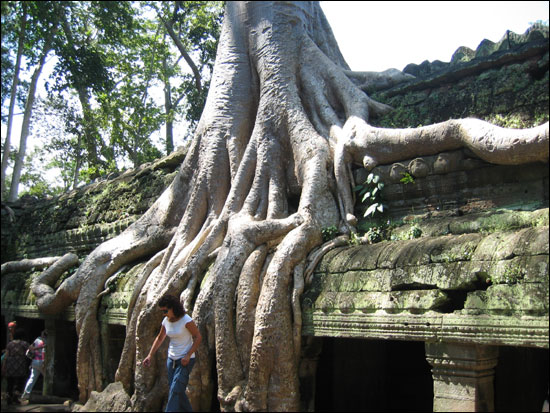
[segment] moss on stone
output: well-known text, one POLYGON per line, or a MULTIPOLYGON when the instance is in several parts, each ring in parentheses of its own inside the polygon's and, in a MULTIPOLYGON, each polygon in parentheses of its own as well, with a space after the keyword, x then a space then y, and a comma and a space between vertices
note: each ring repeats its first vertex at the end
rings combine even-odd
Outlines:
POLYGON ((468 293, 464 307, 465 313, 476 314, 480 313, 489 314, 511 315, 518 314, 543 315, 548 313, 549 292, 548 283, 530 283, 528 284, 516 284, 510 285, 502 284, 490 286, 486 291, 476 291, 468 293))

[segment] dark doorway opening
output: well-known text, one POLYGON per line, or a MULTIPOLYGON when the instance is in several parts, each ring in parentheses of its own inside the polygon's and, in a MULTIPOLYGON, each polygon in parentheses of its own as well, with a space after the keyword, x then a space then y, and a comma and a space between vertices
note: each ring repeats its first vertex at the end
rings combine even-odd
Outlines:
POLYGON ((495 412, 523 412, 542 411, 543 402, 548 397, 549 385, 549 349, 543 349, 500 346, 499 351, 499 360, 495 372, 495 412))
POLYGON ((424 342, 386 341, 334 338, 323 338, 323 346, 317 369, 315 411, 371 412, 390 411, 433 411, 433 384, 430 365, 425 359, 424 342))

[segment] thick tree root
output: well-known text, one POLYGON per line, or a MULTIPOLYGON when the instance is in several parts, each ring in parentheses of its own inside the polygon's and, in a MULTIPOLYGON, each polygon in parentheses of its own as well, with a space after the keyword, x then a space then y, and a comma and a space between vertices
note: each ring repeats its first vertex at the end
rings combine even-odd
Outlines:
POLYGON ((311 252, 307 259, 308 263, 304 273, 305 284, 308 285, 312 282, 313 271, 314 271, 322 257, 331 250, 335 248, 343 246, 348 245, 349 241, 349 235, 343 235, 337 237, 334 239, 327 242, 322 245, 317 249, 311 252))
POLYGON ((55 263, 59 261, 62 257, 42 257, 44 258, 29 259, 25 259, 18 261, 12 261, 6 262, 1 265, 1 276, 5 275, 9 273, 20 272, 24 272, 32 270, 37 270, 45 268, 50 266, 55 263))
MULTIPOLYGON (((71 253, 67 253, 53 264, 53 265, 33 280, 31 286, 31 290, 36 297, 37 301, 37 304, 43 313, 48 314, 56 314, 59 310, 59 305, 52 305, 51 302, 56 296, 55 292, 52 286, 64 272, 78 264, 78 255, 71 253)), ((71 302, 71 296, 67 299, 71 302)))

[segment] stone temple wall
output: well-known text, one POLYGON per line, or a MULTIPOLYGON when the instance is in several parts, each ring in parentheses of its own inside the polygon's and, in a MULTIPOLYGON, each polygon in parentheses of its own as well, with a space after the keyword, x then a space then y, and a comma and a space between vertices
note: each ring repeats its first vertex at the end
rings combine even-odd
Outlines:
POLYGON ((374 126, 391 127, 416 127, 458 118, 475 117, 508 127, 528 127, 548 120, 549 82, 548 27, 535 25, 521 36, 508 31, 499 42, 495 43, 485 39, 475 51, 464 47, 459 48, 448 63, 439 61, 430 62, 426 61, 419 65, 411 64, 405 67, 403 71, 416 77, 412 81, 382 90, 367 90, 373 98, 392 106, 395 110, 382 118, 373 120, 374 126))
POLYGON ((120 233, 141 216, 155 201, 172 180, 185 155, 185 149, 180 149, 169 156, 156 161, 108 178, 71 191, 58 197, 43 200, 24 198, 15 203, 6 204, 10 209, 2 208, 2 220, 1 243, 2 262, 31 258, 62 255, 68 252, 74 252, 83 257, 92 251, 96 246, 120 233))

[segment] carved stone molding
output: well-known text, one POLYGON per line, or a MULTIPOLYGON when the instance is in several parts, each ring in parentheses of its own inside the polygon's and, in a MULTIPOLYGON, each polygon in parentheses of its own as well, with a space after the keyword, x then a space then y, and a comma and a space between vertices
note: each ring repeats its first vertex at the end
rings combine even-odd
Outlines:
POLYGON ((359 311, 351 313, 342 313, 338 311, 327 313, 320 311, 303 311, 303 321, 302 334, 307 336, 328 337, 343 337, 373 339, 382 339, 416 341, 447 342, 490 345, 500 345, 529 347, 548 348, 549 342, 548 317, 467 315, 455 314, 443 314, 435 312, 428 312, 424 314, 411 314, 406 312, 391 314, 381 311, 366 314, 359 311))

